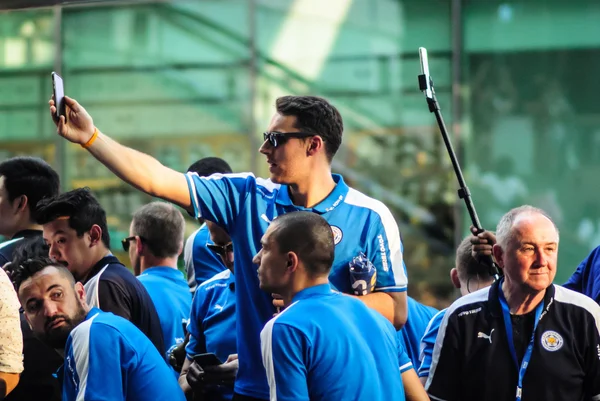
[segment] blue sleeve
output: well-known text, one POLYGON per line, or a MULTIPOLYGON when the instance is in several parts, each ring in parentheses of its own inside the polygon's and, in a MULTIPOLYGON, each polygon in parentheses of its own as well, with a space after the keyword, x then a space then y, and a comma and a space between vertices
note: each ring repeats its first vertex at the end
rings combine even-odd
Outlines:
POLYGON ((263 358, 271 393, 271 400, 284 401, 309 401, 307 370, 303 357, 309 348, 307 338, 299 330, 284 324, 276 324, 272 321, 266 325, 261 337, 263 358))
POLYGON ((369 231, 369 240, 367 257, 371 260, 377 270, 377 281, 375 287, 376 291, 395 292, 399 292, 406 291, 408 282, 406 268, 403 259, 403 247, 398 227, 396 222, 391 213, 386 207, 382 205, 382 209, 378 215, 379 217, 372 222, 369 231))
POLYGON ((600 246, 592 251, 579 265, 573 274, 564 285, 564 287, 583 294, 591 298, 598 303, 600 303, 600 261, 598 257, 600 253, 600 246))
POLYGON ((398 359, 400 372, 401 374, 408 370, 413 369, 413 365, 401 341, 397 341, 398 347, 398 359))
POLYGON ((77 400, 110 401, 126 400, 124 384, 126 378, 122 376, 127 370, 128 366, 136 366, 138 357, 133 348, 125 340, 119 332, 112 327, 102 324, 92 324, 91 318, 83 323, 77 329, 72 341, 73 358, 79 383, 75 388, 77 400))
POLYGON ((187 327, 187 329, 190 334, 189 342, 186 346, 186 357, 191 360, 195 356, 206 352, 206 340, 204 335, 203 324, 206 312, 205 303, 206 297, 206 293, 200 286, 196 291, 192 303, 190 317, 187 327))
POLYGON ((419 354, 420 365, 418 369, 418 377, 428 377, 430 368, 431 367, 433 351, 440 326, 446 311, 446 308, 436 314, 429 323, 421 340, 420 347, 420 356, 419 354))
POLYGON ((194 173, 187 173, 186 177, 193 207, 195 218, 203 218, 221 225, 229 233, 233 233, 236 219, 246 199, 252 188, 256 186, 256 179, 251 173, 235 174, 214 174, 208 177, 201 177, 194 173))

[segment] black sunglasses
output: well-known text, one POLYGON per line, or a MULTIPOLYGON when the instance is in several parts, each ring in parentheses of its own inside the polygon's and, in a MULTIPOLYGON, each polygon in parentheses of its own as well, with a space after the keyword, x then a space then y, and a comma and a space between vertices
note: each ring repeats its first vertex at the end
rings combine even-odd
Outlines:
POLYGON ((228 253, 232 253, 233 251, 233 243, 231 242, 225 245, 207 244, 207 248, 224 258, 225 258, 228 253))
MULTIPOLYGON (((122 239, 121 243, 124 251, 127 252, 129 251, 130 247, 130 241, 135 240, 136 238, 136 236, 133 236, 129 237, 122 239)), ((140 238, 139 236, 140 240, 145 241, 141 236, 140 238)))
POLYGON ((263 138, 265 142, 268 141, 271 146, 276 147, 284 144, 288 140, 292 138, 305 138, 317 135, 315 134, 303 132, 291 132, 285 133, 274 131, 269 132, 263 132, 263 138))

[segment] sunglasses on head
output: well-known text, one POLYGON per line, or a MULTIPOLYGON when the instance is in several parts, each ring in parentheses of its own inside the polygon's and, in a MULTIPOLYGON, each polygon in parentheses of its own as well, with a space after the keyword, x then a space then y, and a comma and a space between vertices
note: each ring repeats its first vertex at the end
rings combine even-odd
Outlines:
POLYGON ((266 143, 267 140, 272 147, 276 147, 283 144, 292 138, 305 138, 317 135, 315 134, 303 132, 291 132, 285 133, 274 131, 269 132, 263 132, 263 138, 266 143))
POLYGON ((230 243, 229 243, 225 245, 207 244, 208 249, 219 255, 224 258, 225 258, 228 253, 232 253, 233 251, 233 245, 231 241, 230 243))

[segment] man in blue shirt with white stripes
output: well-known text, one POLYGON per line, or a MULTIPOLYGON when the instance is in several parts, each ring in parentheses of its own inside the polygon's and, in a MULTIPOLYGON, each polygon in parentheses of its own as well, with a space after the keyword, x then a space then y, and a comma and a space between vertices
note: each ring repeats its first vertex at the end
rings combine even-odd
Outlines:
POLYGON ((87 305, 84 286, 80 282, 76 283, 71 273, 63 266, 45 258, 27 260, 14 269, 12 278, 27 319, 36 335, 50 346, 60 351, 64 350, 65 363, 60 373, 63 381, 63 401, 87 400, 126 401, 165 400, 185 401, 184 396, 167 364, 147 337, 130 322, 118 316, 87 305))
MULTIPOLYGON (((210 250, 208 245, 214 244, 211 239, 211 234, 205 220, 199 217, 198 221, 202 226, 190 235, 186 241, 184 249, 184 261, 188 279, 188 284, 192 293, 194 293, 198 285, 209 279, 217 274, 227 270, 220 257, 210 250)), ((195 173, 199 176, 206 177, 216 173, 225 174, 231 174, 232 170, 229 164, 223 159, 216 157, 205 157, 196 161, 188 168, 187 172, 195 173)))
MULTIPOLYGON (((327 220, 334 234, 335 258, 329 280, 339 291, 352 293, 348 263, 362 251, 377 269, 377 280, 374 293, 359 297, 361 301, 380 312, 398 329, 405 323, 407 315, 406 299, 407 277, 402 255, 402 245, 398 227, 391 213, 385 205, 347 186, 340 175, 331 174, 331 161, 341 144, 343 127, 342 119, 337 109, 324 99, 311 96, 284 96, 276 100, 276 112, 263 136, 264 142, 259 150, 266 158, 269 166, 270 180, 258 178, 249 173, 199 177, 193 174, 185 175, 165 167, 154 158, 119 144, 99 131, 86 110, 73 99, 64 97, 70 112, 68 122, 62 117, 55 119, 59 135, 82 146, 125 181, 149 194, 178 204, 196 217, 215 222, 226 230, 235 244, 237 317, 239 370, 235 386, 235 400, 266 400, 269 394, 266 374, 260 362, 260 331, 275 311, 271 296, 260 291, 256 274, 257 267, 250 262, 260 248, 260 239, 275 218, 289 212, 301 210, 317 213, 327 220)), ((50 110, 54 114, 56 109, 51 99, 50 110)))
POLYGON ((434 308, 420 303, 411 297, 408 297, 407 301, 408 305, 409 316, 406 323, 402 329, 396 332, 398 340, 406 351, 415 369, 418 369, 419 365, 419 358, 421 338, 422 338, 431 319, 438 311, 434 308))
POLYGON ((262 359, 267 372, 271 401, 336 400, 375 401, 405 400, 399 368, 399 348, 394 327, 387 320, 358 300, 333 291, 328 279, 335 255, 334 237, 326 220, 314 213, 306 212, 293 212, 281 216, 273 222, 261 240, 262 249, 255 257, 261 289, 267 292, 280 294, 287 308, 266 324, 261 333, 262 359))
MULTIPOLYGON (((185 335, 184 328, 190 313, 192 299, 184 275, 177 269, 178 256, 182 253, 185 225, 185 221, 181 212, 172 205, 164 202, 153 202, 141 207, 134 213, 130 227, 129 236, 122 241, 124 250, 128 252, 131 264, 138 279, 146 289, 156 308, 164 338, 166 352, 165 357, 167 361, 171 352, 176 346, 184 341, 185 335)), ((179 376, 174 369, 175 378, 179 376)))

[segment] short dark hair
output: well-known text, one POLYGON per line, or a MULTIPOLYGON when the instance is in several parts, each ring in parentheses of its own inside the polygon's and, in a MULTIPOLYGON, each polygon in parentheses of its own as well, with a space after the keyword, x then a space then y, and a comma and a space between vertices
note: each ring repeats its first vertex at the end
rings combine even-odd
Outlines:
POLYGON ((178 256, 183 244, 185 225, 185 221, 181 212, 172 205, 164 202, 156 201, 143 206, 134 213, 132 221, 132 234, 142 237, 142 241, 146 244, 153 255, 161 258, 178 256))
POLYGON ((325 144, 325 148, 327 157, 330 163, 342 143, 343 125, 343 120, 338 110, 324 98, 312 96, 283 96, 276 99, 276 109, 279 114, 286 116, 295 116, 296 120, 295 127, 302 131, 321 136, 325 144))
POLYGON ((22 283, 48 267, 55 267, 60 273, 64 277, 74 286, 76 282, 71 272, 64 266, 51 260, 49 257, 39 257, 37 258, 28 259, 18 264, 12 263, 10 265, 7 272, 11 279, 17 294, 22 283))
POLYGON ((76 189, 59 195, 53 198, 43 199, 38 205, 35 217, 38 224, 45 224, 53 221, 60 217, 69 217, 69 227, 75 230, 79 237, 91 229, 94 224, 98 225, 102 231, 102 242, 108 248, 110 248, 110 237, 107 225, 106 213, 89 188, 85 187, 76 189))
POLYGON ((18 197, 23 195, 27 197, 28 206, 33 220, 36 207, 39 201, 44 198, 57 196, 60 188, 60 181, 59 176, 55 170, 46 162, 39 158, 23 156, 14 157, 0 163, 0 176, 4 176, 4 185, 8 194, 9 199, 11 202, 18 197))
POLYGON ((466 236, 459 245, 456 251, 456 268, 458 272, 459 279, 464 280, 479 278, 484 280, 491 279, 490 269, 485 265, 476 260, 472 255, 472 245, 470 240, 470 236, 466 236))
POLYGON ((297 211, 284 214, 277 217, 274 221, 275 226, 272 233, 274 242, 277 244, 280 252, 293 252, 297 254, 299 259, 303 262, 308 272, 313 276, 328 275, 333 263, 335 251, 334 238, 331 228, 327 221, 316 213, 304 211, 297 211))
POLYGON ((192 172, 196 173, 202 177, 209 176, 216 173, 225 174, 229 174, 233 172, 229 164, 224 160, 218 157, 205 157, 194 162, 187 170, 187 172, 192 172))

